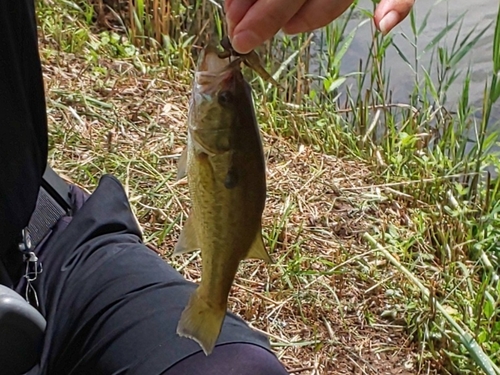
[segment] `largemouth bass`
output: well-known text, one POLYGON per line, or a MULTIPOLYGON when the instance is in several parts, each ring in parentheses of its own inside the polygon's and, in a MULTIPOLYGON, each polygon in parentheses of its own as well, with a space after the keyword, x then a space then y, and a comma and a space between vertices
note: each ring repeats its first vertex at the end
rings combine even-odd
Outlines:
POLYGON ((202 273, 200 285, 193 293, 178 323, 177 332, 181 336, 188 337, 199 343, 206 355, 211 353, 219 336, 227 309, 227 299, 240 262, 248 257, 272 262, 265 248, 261 233, 261 222, 266 196, 265 160, 251 94, 251 88, 242 75, 239 58, 231 62, 226 58, 219 58, 216 46, 207 46, 201 55, 195 75, 188 117, 188 138, 187 147, 179 163, 178 179, 187 174, 192 207, 175 248, 174 255, 200 249, 202 260, 202 273))

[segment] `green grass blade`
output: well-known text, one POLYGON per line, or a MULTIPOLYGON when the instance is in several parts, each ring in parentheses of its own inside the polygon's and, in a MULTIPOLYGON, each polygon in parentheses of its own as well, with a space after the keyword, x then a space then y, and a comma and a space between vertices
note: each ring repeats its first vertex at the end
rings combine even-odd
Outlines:
POLYGON ((435 305, 436 309, 441 312, 450 325, 455 329, 459 336, 461 341, 467 349, 477 365, 488 375, 500 375, 500 370, 484 352, 471 335, 464 330, 458 323, 436 299, 430 299, 431 297, 429 289, 423 285, 421 281, 417 278, 406 268, 385 248, 379 243, 369 234, 365 232, 364 237, 372 246, 378 250, 401 272, 418 287, 426 298, 435 305))
POLYGON ((438 33, 424 48, 421 54, 424 54, 429 51, 433 49, 449 32, 456 24, 462 20, 466 13, 464 13, 460 16, 450 24, 449 24, 438 33))
MULTIPOLYGON (((463 57, 469 53, 470 51, 477 43, 483 36, 486 31, 491 27, 492 23, 491 21, 474 39, 472 39, 468 44, 464 45, 462 44, 465 42, 462 42, 460 47, 456 54, 452 55, 452 56, 448 63, 450 67, 453 67, 457 65, 459 61, 461 61, 463 57)), ((468 39, 468 38, 474 30, 474 28, 467 36, 464 40, 464 41, 468 39)))
POLYGON ((494 72, 497 76, 500 72, 500 2, 499 4, 499 8, 497 12, 497 15, 496 24, 493 43, 493 56, 494 68, 494 72))
POLYGON ((343 57, 349 48, 351 44, 358 29, 363 25, 369 21, 369 19, 365 19, 356 26, 347 36, 344 40, 340 48, 335 55, 333 62, 333 66, 338 66, 340 63, 343 57))

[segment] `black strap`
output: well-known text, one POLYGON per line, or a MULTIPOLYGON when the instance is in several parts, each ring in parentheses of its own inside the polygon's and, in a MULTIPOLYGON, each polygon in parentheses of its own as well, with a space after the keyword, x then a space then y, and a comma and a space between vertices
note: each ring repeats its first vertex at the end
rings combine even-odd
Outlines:
MULTIPOLYGON (((22 232, 18 245, 21 252, 25 254, 27 261, 34 261, 37 267, 42 265, 36 263, 36 257, 32 251, 48 233, 62 216, 71 214, 70 186, 47 165, 39 192, 35 209, 31 217, 28 225, 22 232)), ((5 266, 0 259, 0 284, 7 286, 12 287, 12 281, 10 278, 5 266)))
POLYGON ((43 176, 42 183, 42 188, 56 201, 58 205, 68 213, 72 212, 71 211, 71 205, 69 185, 48 165, 47 166, 43 176))
POLYGON ((43 178, 37 201, 35 210, 30 219, 28 226, 23 231, 20 243, 20 251, 27 252, 35 248, 62 216, 71 214, 71 206, 69 185, 63 180, 47 165, 43 178))

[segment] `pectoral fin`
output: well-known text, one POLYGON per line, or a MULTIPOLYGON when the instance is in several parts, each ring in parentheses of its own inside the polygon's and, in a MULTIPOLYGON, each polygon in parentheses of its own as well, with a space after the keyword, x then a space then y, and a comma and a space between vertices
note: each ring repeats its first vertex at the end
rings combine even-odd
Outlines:
POLYGON ((180 157, 178 161, 178 166, 177 177, 176 179, 177 181, 183 178, 187 175, 187 159, 188 151, 187 153, 188 148, 186 147, 182 152, 180 157))
POLYGON ((267 263, 273 263, 273 261, 267 252, 265 248, 261 233, 261 230, 259 230, 255 239, 246 257, 246 259, 259 259, 264 261, 267 263))
POLYGON ((178 241, 175 246, 173 255, 178 255, 201 249, 198 243, 197 238, 194 226, 193 224, 194 220, 192 214, 186 221, 184 226, 179 237, 178 241))

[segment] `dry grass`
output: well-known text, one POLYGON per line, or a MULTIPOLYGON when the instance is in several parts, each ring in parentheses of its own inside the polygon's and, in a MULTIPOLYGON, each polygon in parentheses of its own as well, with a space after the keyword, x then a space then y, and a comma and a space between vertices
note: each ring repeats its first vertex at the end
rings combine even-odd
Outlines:
MULTIPOLYGON (((500 180, 478 178, 486 162, 498 166, 498 159, 486 156, 494 138, 484 139, 486 121, 481 121, 477 150, 464 154, 474 111, 468 103, 469 93, 466 75, 458 116, 444 108, 440 98, 446 96, 447 82, 456 78, 454 65, 468 50, 467 35, 458 48, 445 49, 449 58, 436 63, 435 70, 444 72, 437 85, 430 77, 416 83, 409 104, 390 106, 389 77, 382 69, 390 39, 376 37, 368 53, 366 69, 360 66, 356 86, 372 81, 367 95, 352 93, 348 84, 331 92, 327 91, 343 80, 337 69, 348 42, 341 22, 326 28, 325 55, 310 58, 325 60, 328 77, 320 80, 326 87, 315 97, 307 95, 307 79, 301 72, 310 35, 302 35, 272 47, 270 72, 291 63, 279 78, 287 88, 283 95, 267 90, 260 79, 253 80, 268 163, 269 197, 265 214, 265 238, 276 264, 267 267, 256 261, 243 263, 229 300, 232 309, 270 337, 274 350, 293 373, 309 374, 366 373, 434 373, 457 374, 500 373, 489 365, 499 359, 499 302, 497 245, 500 231, 498 216, 500 180), (339 89, 346 94, 345 108, 335 97, 339 89), (427 144, 427 135, 437 136, 427 144)), ((140 23, 126 29, 110 8, 95 9, 90 4, 129 4, 129 0, 38 0, 41 44, 49 99, 48 103, 51 137, 51 165, 91 191, 104 173, 112 173, 123 182, 144 232, 145 241, 191 280, 200 280, 199 254, 172 259, 171 250, 190 207, 185 180, 175 184, 176 161, 185 143, 186 108, 196 48, 215 32, 204 13, 208 0, 191 1, 188 13, 184 10, 185 0, 169 1, 172 7, 169 35, 163 35, 162 43, 134 34, 143 24, 148 35, 154 14, 140 10, 141 0, 135 0, 140 23)), ((161 0, 147 0, 141 4, 162 4, 161 0)), ((500 39, 500 12, 497 33, 500 39)))
MULTIPOLYGON (((346 160, 318 153, 292 140, 263 134, 268 166, 268 198, 264 221, 264 231, 269 250, 276 262, 270 267, 254 260, 243 263, 230 296, 230 308, 257 329, 269 335, 275 352, 292 374, 433 374, 430 361, 421 361, 421 354, 406 329, 405 302, 410 296, 403 292, 406 281, 362 241, 361 235, 375 226, 409 226, 403 197, 398 201, 387 197, 393 192, 372 186, 372 170, 360 160, 346 160)), ((189 279, 197 281, 200 275, 198 254, 172 259, 170 255, 190 205, 186 182, 175 183, 176 161, 185 143, 185 126, 189 88, 186 84, 164 80, 164 70, 150 66, 139 66, 134 59, 112 59, 101 57, 96 61, 89 61, 88 56, 59 52, 51 37, 42 37, 41 47, 47 93, 51 138, 51 164, 61 173, 89 190, 93 190, 103 173, 112 173, 122 181, 144 232, 144 238, 189 279)))

